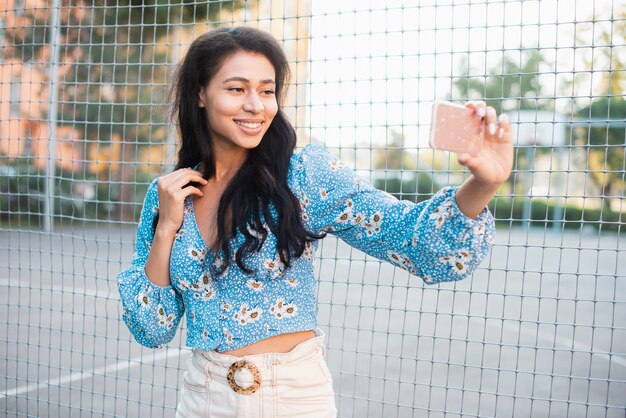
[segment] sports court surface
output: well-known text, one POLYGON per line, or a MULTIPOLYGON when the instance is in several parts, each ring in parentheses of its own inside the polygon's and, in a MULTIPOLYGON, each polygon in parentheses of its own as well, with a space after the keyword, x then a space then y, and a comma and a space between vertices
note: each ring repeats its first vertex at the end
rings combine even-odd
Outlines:
MULTIPOLYGON (((615 233, 600 233, 595 229, 555 231, 543 228, 499 228, 494 248, 472 279, 428 288, 404 271, 369 258, 331 237, 324 240, 318 252, 320 325, 327 334, 328 362, 333 375, 341 417, 424 417, 481 416, 624 417, 626 401, 626 239, 615 233)), ((173 417, 180 376, 189 354, 179 334, 166 350, 147 350, 135 343, 119 318, 120 311, 114 275, 131 260, 134 226, 101 225, 87 229, 70 228, 50 234, 22 231, 0 231, 0 349, 0 415, 55 417, 101 416, 173 417)))

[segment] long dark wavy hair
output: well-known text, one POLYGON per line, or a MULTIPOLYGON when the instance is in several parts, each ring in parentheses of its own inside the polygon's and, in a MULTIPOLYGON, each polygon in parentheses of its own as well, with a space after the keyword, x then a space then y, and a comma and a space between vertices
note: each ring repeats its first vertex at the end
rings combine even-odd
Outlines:
MULTIPOLYGON (((225 59, 236 52, 244 51, 262 54, 270 61, 275 71, 275 92, 278 104, 278 111, 259 145, 249 151, 246 161, 230 181, 220 200, 217 218, 218 233, 216 243, 207 243, 219 247, 223 252, 222 272, 228 267, 231 261, 230 241, 238 231, 245 237, 245 241, 236 252, 235 261, 238 267, 247 273, 254 273, 243 262, 247 255, 260 250, 268 235, 264 222, 276 238, 278 253, 281 261, 286 267, 290 266, 292 258, 301 256, 307 243, 321 237, 305 229, 301 216, 300 203, 288 187, 287 178, 290 160, 296 145, 296 132, 281 109, 290 75, 287 59, 279 43, 269 34, 257 29, 246 27, 216 29, 202 35, 192 43, 185 57, 177 67, 167 96, 171 105, 171 119, 177 121, 180 144, 175 170, 203 163, 203 177, 209 180, 215 173, 215 159, 205 109, 198 106, 199 93, 219 70, 225 59), (231 215, 230 225, 226 225, 227 214, 231 215), (273 208, 278 216, 272 216, 273 208)), ((159 221, 156 217, 153 227, 159 221)))

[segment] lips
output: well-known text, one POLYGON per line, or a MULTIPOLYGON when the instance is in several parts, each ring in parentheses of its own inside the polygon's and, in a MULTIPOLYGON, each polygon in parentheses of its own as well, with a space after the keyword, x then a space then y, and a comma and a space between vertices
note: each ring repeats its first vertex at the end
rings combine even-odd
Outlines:
POLYGON ((245 128, 251 129, 255 129, 259 128, 262 124, 262 121, 247 121, 235 120, 235 123, 245 128))

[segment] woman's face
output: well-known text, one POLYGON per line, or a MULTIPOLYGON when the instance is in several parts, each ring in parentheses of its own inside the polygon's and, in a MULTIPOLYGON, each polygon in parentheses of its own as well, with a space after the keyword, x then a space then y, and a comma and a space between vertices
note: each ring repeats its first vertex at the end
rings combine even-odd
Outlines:
POLYGON ((199 106, 206 109, 207 118, 212 139, 214 152, 246 151, 259 145, 263 136, 269 127, 278 110, 277 100, 275 94, 275 70, 269 60, 263 55, 256 53, 240 51, 225 58, 220 69, 210 81, 208 85, 200 91, 199 106))

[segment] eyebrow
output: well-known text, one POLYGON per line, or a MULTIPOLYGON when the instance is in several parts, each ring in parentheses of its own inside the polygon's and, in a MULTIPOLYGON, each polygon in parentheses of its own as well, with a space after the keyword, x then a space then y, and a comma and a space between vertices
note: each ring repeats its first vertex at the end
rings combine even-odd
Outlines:
MULTIPOLYGON (((233 81, 238 81, 246 83, 250 82, 251 81, 243 77, 232 77, 223 81, 223 84, 233 81)), ((261 84, 276 84, 274 80, 272 79, 268 79, 264 80, 261 80, 261 84)))

